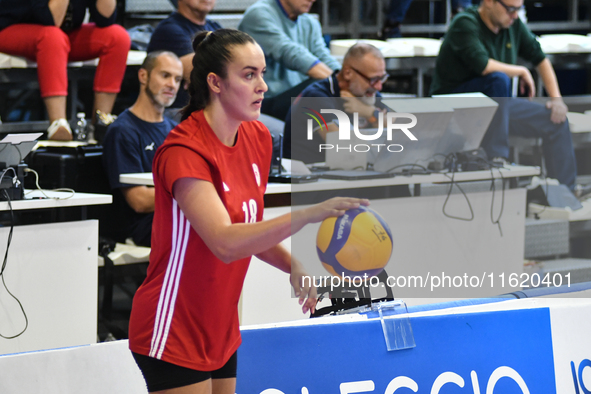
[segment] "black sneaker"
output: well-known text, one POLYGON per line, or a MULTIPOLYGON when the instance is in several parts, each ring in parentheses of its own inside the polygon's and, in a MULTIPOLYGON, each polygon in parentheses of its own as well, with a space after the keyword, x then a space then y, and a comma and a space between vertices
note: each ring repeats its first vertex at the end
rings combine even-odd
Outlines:
POLYGON ((577 199, 582 200, 589 198, 591 193, 591 184, 585 185, 577 184, 574 189, 574 193, 577 198, 577 199))
POLYGON ((379 38, 383 40, 387 40, 389 38, 396 38, 401 37, 400 26, 400 22, 392 22, 386 21, 383 28, 382 29, 379 33, 379 38))

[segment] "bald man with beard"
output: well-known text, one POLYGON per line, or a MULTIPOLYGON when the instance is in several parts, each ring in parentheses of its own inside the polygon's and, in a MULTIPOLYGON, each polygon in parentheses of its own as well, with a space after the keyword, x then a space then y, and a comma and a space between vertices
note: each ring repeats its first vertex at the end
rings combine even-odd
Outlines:
POLYGON ((380 111, 385 113, 386 109, 379 100, 380 93, 387 78, 385 60, 378 48, 366 43, 357 43, 349 49, 343 60, 342 69, 335 72, 329 77, 314 83, 305 88, 295 101, 286 118, 284 133, 284 157, 300 160, 306 163, 324 162, 324 153, 318 151, 319 145, 325 143, 327 132, 338 131, 338 126, 332 122, 337 117, 331 114, 322 114, 328 124, 328 129, 319 127, 314 130, 312 141, 307 139, 306 116, 301 105, 300 98, 327 98, 323 103, 323 109, 337 109, 350 114, 359 113, 359 128, 377 126, 380 111), (298 125, 297 129, 292 129, 292 119, 298 125))
POLYGON ((119 181, 120 174, 129 173, 151 172, 153 159, 157 148, 162 144, 169 132, 177 123, 163 115, 165 108, 171 106, 175 99, 183 77, 183 68, 181 60, 172 52, 158 51, 148 54, 138 73, 140 88, 139 96, 135 103, 121 114, 108 128, 103 145, 103 163, 113 195, 113 212, 111 216, 117 222, 112 227, 110 236, 118 242, 124 242, 130 237, 136 245, 151 246, 151 232, 155 198, 154 187, 124 184, 119 181))

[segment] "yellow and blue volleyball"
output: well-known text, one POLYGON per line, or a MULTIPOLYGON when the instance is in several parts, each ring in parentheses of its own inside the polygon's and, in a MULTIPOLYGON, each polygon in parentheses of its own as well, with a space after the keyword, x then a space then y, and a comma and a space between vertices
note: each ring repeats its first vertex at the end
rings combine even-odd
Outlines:
POLYGON ((388 225, 381 216, 374 211, 361 205, 359 208, 347 210, 344 215, 325 219, 321 224, 317 236, 316 244, 318 255, 322 264, 329 273, 336 276, 363 277, 366 273, 368 277, 377 275, 382 271, 390 259, 393 248, 392 234, 388 225))

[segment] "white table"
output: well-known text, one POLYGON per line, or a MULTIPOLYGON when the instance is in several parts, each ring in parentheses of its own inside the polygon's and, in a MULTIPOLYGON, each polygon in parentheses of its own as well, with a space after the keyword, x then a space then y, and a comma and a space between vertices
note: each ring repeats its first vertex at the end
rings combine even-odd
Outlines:
MULTIPOLYGON (((451 173, 441 173, 424 175, 402 176, 396 176, 392 178, 365 180, 357 180, 353 181, 320 179, 320 181, 300 184, 294 184, 272 183, 268 184, 266 194, 273 194, 297 192, 308 192, 313 191, 371 187, 382 186, 407 185, 433 183, 450 183, 451 173)), ((495 179, 523 177, 539 175, 541 170, 537 167, 514 165, 492 170, 492 175, 495 179)), ((120 175, 120 183, 154 186, 152 173, 131 173, 120 175)), ((454 182, 478 181, 491 179, 491 171, 487 170, 481 171, 459 172, 454 174, 454 182)))
MULTIPOLYGON (((406 276, 445 272, 450 275, 478 275, 502 272, 523 272, 526 196, 525 189, 507 189, 504 194, 503 215, 501 219, 502 236, 497 226, 491 223, 490 214, 493 194, 486 187, 486 191, 467 193, 474 215, 473 221, 456 220, 445 216, 441 211, 447 195, 375 199, 371 201, 371 207, 382 215, 391 227, 394 240, 394 254, 385 269, 389 275, 406 276)), ((254 258, 244 284, 241 306, 241 325, 259 324, 293 320, 305 318, 296 300, 292 298, 291 291, 285 274, 254 258)), ((402 176, 385 179, 354 181, 321 180, 317 182, 302 184, 268 184, 267 194, 312 193, 318 191, 381 186, 444 183, 449 183, 450 179, 443 173, 408 177, 402 176)), ((319 263, 315 248, 315 241, 319 224, 311 224, 283 243, 303 263, 311 275, 326 276, 326 272, 319 263)), ((540 175, 539 167, 509 166, 499 171, 493 169, 492 176, 497 179, 502 175, 504 179, 540 175)), ((446 209, 448 213, 466 217, 469 213, 464 195, 458 193, 450 196, 446 209)), ((414 299, 418 303, 428 303, 438 301, 425 292, 414 289, 395 289, 395 298, 414 299)), ((455 182, 465 182, 491 180, 491 171, 457 172, 454 177, 455 182)), ((153 184, 152 175, 148 174, 125 174, 120 177, 122 182, 133 184, 153 184)), ((265 208, 264 219, 270 219, 306 206, 278 206, 265 208)), ((487 296, 505 293, 514 290, 507 287, 484 290, 482 294, 487 296)), ((502 194, 499 187, 495 193, 494 212, 496 218, 500 210, 502 194)), ((454 298, 472 298, 474 294, 467 293, 454 298)))
MULTIPOLYGON (((10 292, 20 300, 28 318, 28 327, 22 335, 14 339, 0 338, 0 354, 6 354, 89 344, 97 342, 98 273, 97 266, 98 244, 98 220, 80 220, 76 221, 14 226, 4 278, 10 292)), ((97 204, 108 204, 112 202, 112 195, 77 193, 72 198, 61 200, 45 199, 29 199, 10 202, 14 211, 69 207, 84 207, 97 204)), ((24 328, 25 322, 22 312, 16 302, 0 283, 0 335, 9 336, 17 334, 24 328)), ((0 244, 4 251, 10 227, 1 227, 0 232, 0 244)), ((45 192, 50 196, 66 198, 70 193, 60 192, 45 192)), ((0 202, 0 210, 5 211, 9 209, 7 202, 0 202)), ((41 192, 35 191, 26 197, 42 197, 41 192)))
POLYGON ((138 173, 120 174, 120 183, 131 184, 151 186, 154 186, 153 176, 151 172, 145 173, 138 173))
POLYGON ((576 147, 581 147, 590 143, 591 141, 591 113, 582 113, 568 112, 567 115, 572 136, 573 144, 576 147))
MULTIPOLYGON (((43 209, 50 208, 59 208, 94 205, 108 204, 112 203, 112 195, 84 193, 77 192, 69 199, 70 193, 66 192, 44 191, 45 195, 38 190, 31 191, 26 189, 25 193, 27 193, 24 200, 18 200, 10 202, 13 210, 43 209), (52 199, 54 197, 59 199, 52 199)), ((4 211, 9 210, 9 204, 5 201, 0 201, 0 211, 4 211)))

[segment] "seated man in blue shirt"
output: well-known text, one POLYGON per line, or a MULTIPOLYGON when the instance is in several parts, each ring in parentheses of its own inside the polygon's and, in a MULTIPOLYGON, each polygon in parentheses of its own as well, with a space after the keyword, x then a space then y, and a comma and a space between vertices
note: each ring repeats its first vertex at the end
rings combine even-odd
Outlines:
POLYGON ((315 80, 327 78, 332 72, 340 67, 339 63, 331 56, 322 35, 322 30, 319 22, 308 13, 314 0, 260 0, 247 9, 238 29, 246 32, 254 38, 264 51, 267 69, 265 80, 268 86, 268 90, 265 94, 265 99, 262 104, 261 112, 279 119, 284 120, 290 105, 292 97, 296 97, 305 87, 315 80))
POLYGON ((338 126, 330 121, 335 117, 328 114, 322 114, 328 123, 328 131, 324 128, 317 128, 314 132, 312 141, 307 139, 305 123, 308 117, 305 115, 299 99, 307 97, 330 98, 322 103, 324 109, 337 109, 350 114, 357 112, 359 116, 359 127, 376 127, 379 117, 379 112, 384 112, 385 107, 376 98, 381 97, 380 91, 388 77, 384 57, 378 48, 366 43, 357 43, 350 48, 344 57, 342 69, 325 79, 315 82, 304 89, 294 103, 287 115, 285 124, 283 145, 284 157, 300 160, 306 163, 325 162, 324 153, 319 151, 319 145, 325 143, 327 132, 338 131, 338 126), (295 124, 302 125, 296 129, 292 129, 292 116, 295 124), (345 100, 332 100, 332 98, 345 98, 345 100))
MULTIPOLYGON (((218 23, 207 18, 207 16, 213 9, 215 5, 215 0, 178 0, 178 10, 172 13, 165 19, 159 23, 151 37, 147 50, 149 52, 163 50, 170 51, 174 53, 180 58, 183 65, 183 77, 187 84, 190 82, 190 74, 192 70, 192 61, 194 54, 192 43, 194 36, 201 31, 214 31, 222 28, 218 23)), ((171 107, 174 108, 181 108, 188 104, 189 95, 184 85, 180 90, 177 98, 171 107)))
POLYGON ((156 150, 163 142, 169 131, 176 126, 175 122, 163 116, 164 109, 174 102, 182 80, 183 70, 181 61, 173 52, 157 51, 148 54, 138 73, 140 92, 136 102, 122 113, 108 128, 103 145, 103 165, 106 171, 113 194, 114 215, 118 223, 110 232, 115 241, 123 242, 130 237, 136 245, 151 246, 151 233, 155 196, 153 187, 124 184, 119 181, 120 174, 148 172, 152 172, 152 163, 156 150))

